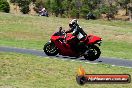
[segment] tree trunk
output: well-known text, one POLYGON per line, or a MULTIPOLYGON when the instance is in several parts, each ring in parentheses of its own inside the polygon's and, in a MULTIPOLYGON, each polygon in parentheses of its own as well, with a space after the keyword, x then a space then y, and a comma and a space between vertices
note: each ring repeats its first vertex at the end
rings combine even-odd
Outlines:
POLYGON ((125 14, 127 17, 128 13, 128 7, 126 5, 125 10, 126 8, 126 14, 125 14))
POLYGON ((129 3, 129 20, 132 21, 132 3, 129 3))
POLYGON ((129 20, 132 21, 132 11, 129 10, 129 20))

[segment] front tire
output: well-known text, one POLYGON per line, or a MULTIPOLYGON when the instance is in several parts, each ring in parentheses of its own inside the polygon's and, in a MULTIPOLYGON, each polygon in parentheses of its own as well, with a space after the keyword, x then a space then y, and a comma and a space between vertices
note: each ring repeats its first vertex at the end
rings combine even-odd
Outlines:
POLYGON ((90 47, 86 52, 88 53, 84 55, 84 57, 86 60, 93 61, 99 58, 101 53, 100 49, 95 45, 91 46, 90 47))
POLYGON ((44 49, 45 54, 49 56, 54 56, 58 54, 58 50, 54 43, 52 42, 47 42, 44 46, 43 51, 44 49))

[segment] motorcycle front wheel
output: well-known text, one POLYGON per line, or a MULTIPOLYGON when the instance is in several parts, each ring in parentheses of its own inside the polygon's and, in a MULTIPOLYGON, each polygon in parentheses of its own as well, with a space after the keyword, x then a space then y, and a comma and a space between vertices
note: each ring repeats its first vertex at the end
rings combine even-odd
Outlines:
POLYGON ((47 42, 44 46, 43 51, 44 49, 45 54, 49 56, 54 56, 58 54, 58 50, 54 43, 52 42, 47 42))
POLYGON ((101 53, 100 49, 95 45, 91 46, 90 46, 88 50, 87 50, 85 55, 84 56, 85 59, 91 61, 93 61, 99 58, 101 53))

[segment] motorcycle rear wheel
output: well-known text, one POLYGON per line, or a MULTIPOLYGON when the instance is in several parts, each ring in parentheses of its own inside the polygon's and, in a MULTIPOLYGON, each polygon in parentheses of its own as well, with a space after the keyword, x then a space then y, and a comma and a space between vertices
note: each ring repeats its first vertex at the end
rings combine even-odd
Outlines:
POLYGON ((44 46, 43 51, 44 49, 45 54, 49 56, 54 56, 58 54, 58 50, 54 43, 52 42, 47 42, 44 46))
POLYGON ((86 55, 84 55, 84 57, 86 60, 93 61, 99 58, 101 53, 100 49, 95 45, 92 46, 91 45, 86 55))

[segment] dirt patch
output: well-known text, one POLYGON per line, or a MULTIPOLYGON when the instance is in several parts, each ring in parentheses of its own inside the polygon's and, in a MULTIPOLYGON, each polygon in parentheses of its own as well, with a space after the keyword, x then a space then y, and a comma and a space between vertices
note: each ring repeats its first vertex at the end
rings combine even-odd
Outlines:
POLYGON ((115 19, 118 20, 128 21, 129 20, 129 16, 121 15, 115 15, 115 19))

